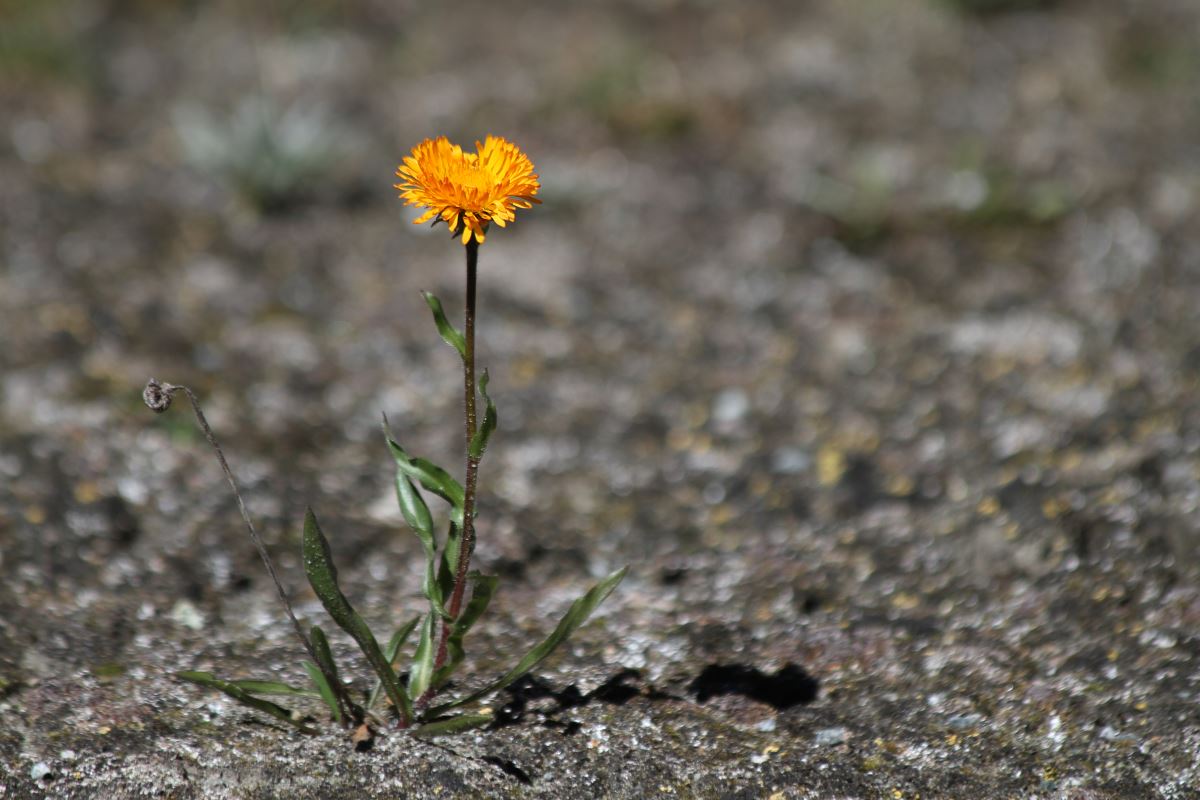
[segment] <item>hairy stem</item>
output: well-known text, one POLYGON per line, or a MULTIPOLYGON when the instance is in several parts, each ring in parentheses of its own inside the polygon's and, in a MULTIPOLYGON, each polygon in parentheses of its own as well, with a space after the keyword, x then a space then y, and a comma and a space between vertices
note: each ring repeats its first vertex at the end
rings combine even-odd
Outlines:
POLYGON ((144 398, 148 406, 157 412, 166 411, 175 392, 182 391, 186 394, 199 425, 206 439, 215 452, 225 477, 234 495, 241 515, 253 542, 292 624, 314 664, 325 673, 325 678, 335 693, 344 716, 358 724, 363 720, 363 710, 352 701, 336 676, 326 673, 309 638, 304 631, 295 613, 262 540, 254 527, 223 451, 204 415, 197 398, 189 387, 158 382, 151 378, 144 392, 144 398))
POLYGON ((472 239, 465 245, 467 265, 464 334, 465 340, 464 377, 466 464, 463 523, 453 590, 447 610, 450 618, 443 621, 442 633, 435 663, 435 671, 445 665, 448 654, 448 642, 453 624, 461 612, 470 559, 474 546, 474 509, 479 459, 471 455, 471 442, 477 430, 474 334, 475 330, 476 280, 479 243, 472 239))

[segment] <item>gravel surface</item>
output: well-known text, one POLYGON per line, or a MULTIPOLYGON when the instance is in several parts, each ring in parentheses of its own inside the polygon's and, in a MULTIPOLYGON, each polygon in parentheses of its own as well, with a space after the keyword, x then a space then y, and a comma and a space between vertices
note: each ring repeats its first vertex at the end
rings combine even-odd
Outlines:
MULTIPOLYGON (((1200 7, 1193 1, 699 0, 497 3, 265 3, 15 2, 0 30, 0 794, 0 798, 810 798, 1200 799, 1200 232, 1200 7), (420 611, 421 549, 395 509, 381 410, 408 449, 461 471, 460 379, 453 352, 436 337, 419 289, 461 307, 462 249, 440 230, 414 227, 391 186, 395 163, 425 135, 470 142, 490 132, 515 140, 538 165, 545 202, 481 248, 479 347, 501 418, 481 470, 478 567, 503 579, 491 612, 470 638, 460 688, 480 687, 534 643, 590 582, 626 563, 631 574, 590 623, 527 680, 487 701, 498 721, 485 730, 427 741, 387 730, 363 753, 303 699, 323 733, 307 738, 172 674, 185 668, 303 683, 302 659, 215 462, 183 407, 157 417, 140 404, 147 377, 189 385, 199 394, 303 619, 322 619, 299 562, 300 519, 311 504, 330 538, 345 590, 381 636, 420 611)), ((349 638, 332 642, 359 688, 369 684, 349 638)))

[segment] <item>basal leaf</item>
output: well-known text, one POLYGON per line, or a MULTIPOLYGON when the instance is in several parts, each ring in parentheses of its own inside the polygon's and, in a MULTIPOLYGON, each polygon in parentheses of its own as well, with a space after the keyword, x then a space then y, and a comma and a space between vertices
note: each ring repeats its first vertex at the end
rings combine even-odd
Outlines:
POLYGON ((383 684, 384 689, 404 720, 411 720, 412 714, 411 702, 366 623, 354 609, 337 584, 337 575, 328 542, 321 531, 313 513, 310 508, 306 513, 303 536, 303 559, 306 573, 314 591, 333 620, 354 639, 383 684))
POLYGON ((346 694, 342 686, 337 665, 335 661, 327 638, 322 628, 318 625, 313 625, 310 630, 310 639, 317 662, 315 666, 323 679, 319 684, 314 680, 324 699, 329 700, 325 695, 326 688, 334 699, 334 718, 340 725, 344 720, 342 705, 346 705, 345 711, 356 718, 362 718, 361 710, 346 694), (338 689, 342 689, 339 697, 338 689))
POLYGON ((450 323, 445 314, 440 300, 430 292, 421 292, 433 315, 436 327, 443 340, 455 348, 461 358, 466 359, 466 351, 465 336, 450 323))
POLYGON ((338 669, 326 636, 322 628, 318 625, 313 625, 310 629, 310 641, 312 642, 318 668, 322 670, 323 674, 335 682, 339 682, 338 669))
POLYGON ((451 701, 429 709, 427 716, 434 716, 480 699, 511 684, 527 673, 548 656, 584 622, 618 585, 628 571, 627 567, 611 574, 574 602, 553 632, 544 640, 530 651, 513 669, 491 684, 463 698, 451 701))
POLYGON ((343 716, 333 689, 319 667, 311 662, 303 661, 302 665, 316 688, 319 695, 329 708, 332 719, 340 725, 343 721, 343 716))
POLYGON ((412 735, 420 737, 428 737, 452 734, 475 728, 482 727, 492 722, 495 718, 490 714, 463 714, 457 716, 433 721, 417 727, 411 730, 412 735))
POLYGON ((305 689, 298 688, 276 681, 246 679, 229 681, 228 683, 250 694, 258 696, 283 696, 318 697, 318 693, 305 689))
POLYGON ((491 600, 499 579, 494 576, 486 576, 473 571, 469 576, 473 586, 471 598, 466 607, 454 622, 447 643, 448 661, 435 675, 434 685, 438 687, 444 685, 465 658, 463 643, 465 636, 486 610, 491 600))
MULTIPOLYGON (((384 653, 389 663, 394 669, 400 650, 422 617, 417 616, 396 630, 393 634, 385 648, 384 653)), ((382 683, 377 680, 368 699, 367 710, 373 708, 382 689, 382 683)))
POLYGON ((196 671, 184 671, 176 673, 177 677, 202 686, 220 691, 242 704, 269 715, 294 727, 301 732, 310 735, 317 733, 314 729, 299 719, 289 710, 272 702, 256 697, 233 683, 216 678, 211 673, 196 671))
POLYGON ((410 673, 408 685, 409 696, 420 699, 430 687, 432 682, 434 659, 435 654, 433 640, 438 617, 432 611, 423 618, 419 641, 410 673))
POLYGON ((486 408, 482 422, 470 442, 469 451, 470 456, 475 459, 481 458, 487 446, 489 438, 497 425, 497 412, 496 407, 487 392, 489 377, 488 372, 484 370, 479 381, 479 391, 486 403, 486 408))

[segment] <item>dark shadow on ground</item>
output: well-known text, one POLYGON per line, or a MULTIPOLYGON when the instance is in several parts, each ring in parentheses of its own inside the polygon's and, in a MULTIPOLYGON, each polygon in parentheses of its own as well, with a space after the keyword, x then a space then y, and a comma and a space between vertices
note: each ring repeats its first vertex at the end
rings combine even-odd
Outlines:
POLYGON ((707 666, 688 688, 700 704, 718 695, 737 694, 770 705, 778 711, 813 702, 818 694, 819 682, 801 667, 789 663, 771 676, 754 667, 737 664, 728 665, 714 664, 707 666))
POLYGON ((585 706, 594 701, 615 705, 623 705, 636 697, 643 697, 650 700, 683 699, 657 689, 645 683, 640 671, 633 669, 623 669, 592 691, 584 693, 574 683, 558 691, 545 681, 531 676, 526 676, 505 690, 511 699, 498 710, 492 729, 498 729, 523 722, 531 711, 546 716, 542 724, 547 727, 560 728, 570 736, 579 730, 579 722, 552 719, 561 712, 585 706))
MULTIPOLYGON (((686 698, 663 691, 645 682, 642 672, 634 669, 623 669, 590 692, 582 692, 574 683, 558 690, 540 678, 526 676, 507 689, 509 700, 498 710, 492 730, 523 723, 531 712, 541 715, 543 726, 561 729, 570 736, 579 730, 579 723, 554 718, 564 711, 585 706, 594 701, 621 706, 638 697, 653 701, 667 700, 686 701, 686 698)), ((716 696, 734 694, 783 710, 810 703, 818 696, 819 682, 800 666, 789 663, 773 674, 766 674, 756 667, 739 664, 709 664, 688 686, 687 692, 701 705, 716 696)))

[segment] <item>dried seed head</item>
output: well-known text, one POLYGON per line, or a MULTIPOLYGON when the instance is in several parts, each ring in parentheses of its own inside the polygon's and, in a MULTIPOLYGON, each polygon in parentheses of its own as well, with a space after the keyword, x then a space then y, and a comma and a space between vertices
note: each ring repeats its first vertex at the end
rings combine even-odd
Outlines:
POLYGON ((143 392, 143 400, 149 408, 157 413, 162 413, 170 407, 173 397, 174 387, 169 384, 165 387, 152 377, 147 383, 143 392))

